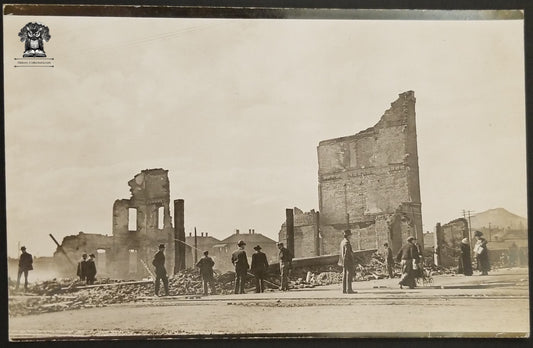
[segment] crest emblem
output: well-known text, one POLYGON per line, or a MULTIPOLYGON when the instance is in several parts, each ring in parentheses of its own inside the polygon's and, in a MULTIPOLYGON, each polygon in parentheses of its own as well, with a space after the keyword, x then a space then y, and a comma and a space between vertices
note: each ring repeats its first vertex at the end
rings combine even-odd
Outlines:
POLYGON ((49 41, 51 37, 49 33, 49 28, 42 24, 35 22, 30 22, 23 27, 20 31, 18 35, 21 41, 25 43, 25 49, 23 57, 46 57, 43 44, 44 41, 49 41))

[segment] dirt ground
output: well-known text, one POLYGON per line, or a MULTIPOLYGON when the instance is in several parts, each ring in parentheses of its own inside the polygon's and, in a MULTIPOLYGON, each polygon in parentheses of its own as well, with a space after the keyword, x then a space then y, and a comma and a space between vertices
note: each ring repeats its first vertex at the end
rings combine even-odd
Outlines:
POLYGON ((342 294, 339 285, 334 285, 284 292, 250 293, 242 295, 217 295, 198 298, 174 297, 165 298, 151 297, 142 298, 140 302, 106 307, 75 310, 10 318, 9 323, 10 340, 77 339, 134 337, 185 337, 201 335, 233 335, 258 337, 270 335, 346 337, 402 337, 406 336, 429 337, 529 337, 529 311, 528 270, 523 268, 493 270, 488 276, 435 276, 433 284, 413 289, 399 289, 396 278, 354 283, 355 294, 342 294))

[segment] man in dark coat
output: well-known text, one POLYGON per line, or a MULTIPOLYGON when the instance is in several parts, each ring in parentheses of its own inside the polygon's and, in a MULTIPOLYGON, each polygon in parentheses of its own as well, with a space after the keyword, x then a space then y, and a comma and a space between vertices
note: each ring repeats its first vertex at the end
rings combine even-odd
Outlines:
POLYGON ((95 262, 95 255, 90 253, 89 258, 89 259, 86 263, 86 275, 87 283, 88 285, 92 285, 94 284, 95 276, 97 272, 95 262))
POLYGON ((257 251, 252 256, 251 269, 251 273, 254 274, 256 283, 256 293, 264 292, 264 279, 266 275, 269 266, 268 263, 267 258, 265 253, 261 252, 261 247, 258 245, 253 249, 257 251))
POLYGON ((285 291, 289 291, 288 285, 289 273, 292 268, 292 260, 293 256, 291 252, 286 248, 285 248, 283 243, 279 242, 277 244, 279 251, 279 255, 280 273, 281 283, 280 290, 285 291))
POLYGON ((394 278, 393 265, 394 267, 394 259, 392 250, 389 246, 388 243, 384 243, 383 245, 385 249, 385 258, 384 256, 386 269, 389 278, 394 278))
POLYGON ((407 238, 407 242, 399 251, 396 257, 397 261, 401 263, 402 275, 401 279, 399 283, 400 287, 407 286, 412 289, 416 286, 415 276, 414 274, 413 265, 418 263, 419 256, 418 251, 416 247, 412 242, 416 239, 412 236, 407 238))
POLYGON ((459 261, 458 273, 462 273, 466 276, 472 276, 473 272, 472 267, 471 257, 470 252, 471 254, 470 246, 468 240, 468 238, 463 238, 460 245, 461 251, 461 253, 459 261))
POLYGON ((355 267, 353 255, 353 251, 349 240, 352 234, 351 230, 345 230, 343 234, 344 237, 340 244, 340 253, 339 258, 338 265, 343 267, 343 276, 342 280, 343 288, 343 293, 355 293, 352 288, 353 275, 355 271, 355 267))
POLYGON ((18 272, 16 288, 15 290, 19 289, 21 275, 24 274, 25 281, 24 286, 24 291, 27 291, 28 283, 28 272, 33 269, 33 260, 32 255, 26 252, 26 247, 22 245, 21 250, 21 254, 19 260, 18 268, 18 272))
POLYGON ((164 285, 165 291, 165 296, 169 295, 168 279, 166 270, 165 265, 165 257, 164 252, 165 248, 164 244, 159 244, 159 250, 154 256, 152 263, 155 267, 155 273, 156 277, 155 282, 155 295, 159 297, 160 281, 162 280, 164 285))
POLYGON ((82 255, 82 259, 78 262, 77 269, 77 275, 80 279, 81 281, 85 281, 87 276, 86 274, 87 272, 87 254, 85 253, 83 254, 82 255))
POLYGON ((208 256, 208 251, 203 251, 204 257, 199 260, 196 265, 199 269, 203 284, 203 291, 204 295, 208 296, 208 283, 211 289, 211 294, 216 294, 216 291, 214 281, 213 267, 215 263, 212 258, 208 256))
POLYGON ((247 273, 249 268, 249 264, 248 262, 246 253, 244 249, 246 244, 243 240, 240 240, 237 245, 238 245, 239 249, 233 252, 231 260, 233 265, 235 266, 235 271, 236 275, 235 280, 235 285, 234 294, 241 294, 245 293, 244 290, 247 273))

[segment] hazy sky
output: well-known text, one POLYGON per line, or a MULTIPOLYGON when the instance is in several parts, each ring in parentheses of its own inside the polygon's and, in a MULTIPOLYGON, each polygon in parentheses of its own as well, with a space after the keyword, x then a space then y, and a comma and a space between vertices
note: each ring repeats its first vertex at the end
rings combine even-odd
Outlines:
POLYGON ((322 140, 354 134, 375 124, 401 92, 415 90, 423 222, 425 231, 433 231, 435 224, 460 217, 462 208, 480 212, 498 206, 527 217, 523 31, 523 21, 416 21, 178 19, 5 16, 4 27, 6 172, 8 255, 15 255, 18 241, 36 256, 52 255, 55 246, 47 234, 52 233, 58 239, 80 232, 112 234, 112 206, 115 199, 131 197, 127 182, 143 168, 168 168, 171 185, 171 199, 185 199, 185 226, 187 235, 196 226, 199 232, 207 232, 222 240, 236 229, 253 229, 275 239, 285 216, 285 208, 318 209, 316 145, 322 140), (16 34, 29 21, 40 21, 50 28, 51 40, 45 44, 46 54, 54 59, 55 68, 13 68, 14 58, 21 57, 24 49, 16 34))

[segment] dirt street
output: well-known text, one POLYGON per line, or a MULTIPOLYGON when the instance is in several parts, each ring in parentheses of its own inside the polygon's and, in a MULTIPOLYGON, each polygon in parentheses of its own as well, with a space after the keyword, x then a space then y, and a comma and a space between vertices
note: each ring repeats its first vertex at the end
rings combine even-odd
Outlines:
POLYGON ((9 332, 11 340, 68 339, 80 339, 141 336, 170 337, 232 334, 246 336, 276 335, 307 336, 323 335, 349 337, 391 337, 408 336, 435 337, 446 336, 477 337, 481 336, 520 337, 529 336, 528 270, 524 268, 494 270, 489 276, 434 276, 434 284, 413 289, 399 289, 396 278, 354 283, 355 294, 341 294, 339 285, 333 285, 287 292, 269 292, 262 294, 220 295, 197 298, 173 297, 167 298, 147 297, 136 303, 15 317, 9 320, 9 332))

